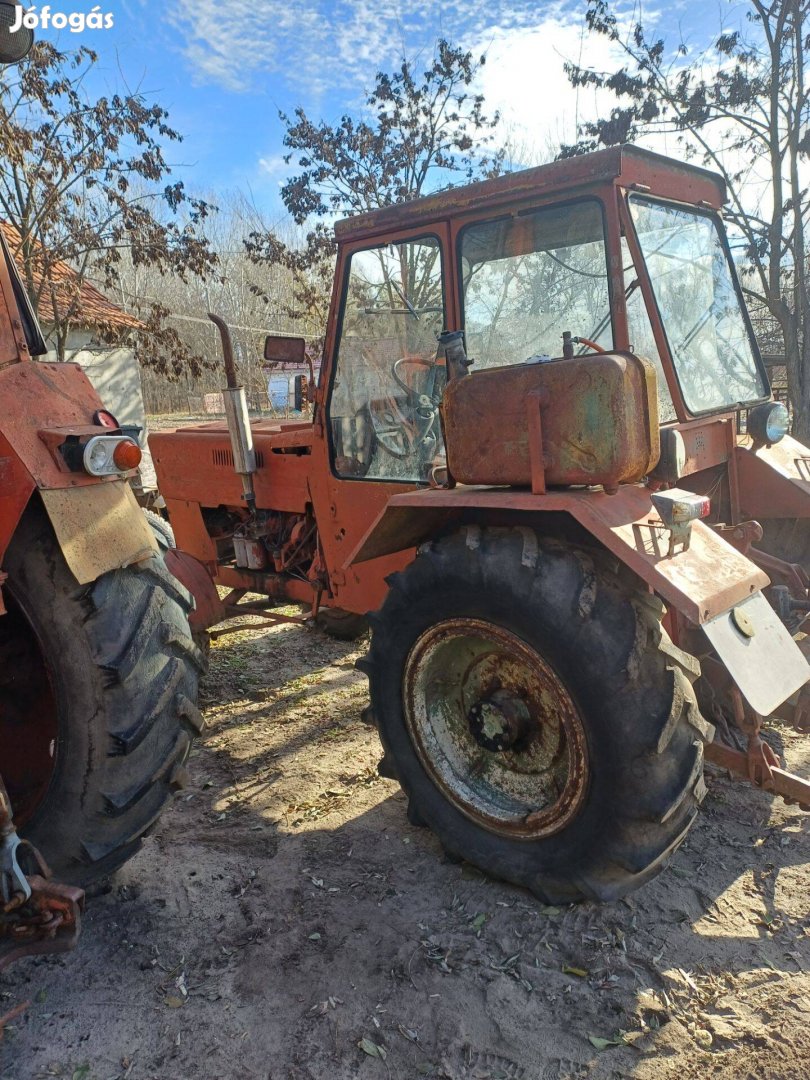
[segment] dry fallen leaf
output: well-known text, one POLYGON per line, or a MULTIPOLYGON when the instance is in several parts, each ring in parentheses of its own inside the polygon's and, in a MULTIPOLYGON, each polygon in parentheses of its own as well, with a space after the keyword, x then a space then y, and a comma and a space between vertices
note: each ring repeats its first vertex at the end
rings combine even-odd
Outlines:
POLYGON ((379 1058, 383 1060, 387 1057, 387 1053, 384 1048, 366 1037, 363 1037, 357 1044, 360 1049, 369 1056, 379 1058))
POLYGON ((623 1041, 621 1038, 604 1038, 593 1035, 589 1035, 588 1040, 597 1050, 602 1051, 612 1046, 621 1045, 623 1041))

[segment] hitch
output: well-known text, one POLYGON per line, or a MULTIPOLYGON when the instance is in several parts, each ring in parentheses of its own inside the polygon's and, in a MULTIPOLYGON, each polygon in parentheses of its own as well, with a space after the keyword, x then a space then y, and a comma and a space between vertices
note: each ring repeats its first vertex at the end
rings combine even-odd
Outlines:
POLYGON ((738 777, 751 780, 754 785, 781 797, 788 805, 797 804, 801 810, 810 810, 810 782, 770 763, 777 758, 770 748, 762 754, 761 749, 768 745, 755 739, 752 744, 750 740, 746 753, 716 742, 706 745, 704 749, 705 759, 727 770, 738 777))
POLYGON ((84 895, 82 889, 54 882, 49 868, 36 848, 18 836, 13 822, 9 797, 1 776, 0 779, 0 971, 26 955, 67 952, 74 948, 80 932, 84 895), (25 875, 20 862, 32 864, 33 872, 25 875))
MULTIPOLYGON (((729 689, 736 727, 746 736, 747 743, 744 751, 716 741, 704 746, 705 759, 739 777, 748 780, 754 785, 781 797, 789 805, 798 805, 801 810, 810 811, 810 782, 781 768, 781 762, 772 748, 762 737, 762 717, 746 707, 739 689, 731 684, 729 689)), ((810 684, 806 684, 799 698, 806 700, 805 692, 810 684)), ((797 725, 797 730, 803 730, 797 725)))

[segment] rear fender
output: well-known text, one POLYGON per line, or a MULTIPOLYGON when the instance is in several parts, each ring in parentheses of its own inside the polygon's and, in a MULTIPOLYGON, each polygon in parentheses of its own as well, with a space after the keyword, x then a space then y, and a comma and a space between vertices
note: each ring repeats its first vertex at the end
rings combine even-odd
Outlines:
POLYGON ((542 495, 508 489, 462 487, 412 492, 392 497, 350 559, 350 565, 421 544, 464 516, 512 513, 565 512, 646 582, 650 587, 691 622, 700 626, 769 584, 768 576, 701 521, 693 522, 690 548, 667 557, 668 539, 646 489, 638 485, 626 485, 614 495, 582 490, 552 491, 542 495))
POLYGON ((810 450, 791 436, 786 436, 778 443, 755 450, 744 445, 738 445, 735 450, 735 461, 738 481, 741 517, 759 520, 778 518, 810 518, 810 450))
POLYGON ((151 556, 159 549, 126 479, 102 480, 85 473, 70 471, 55 450, 61 433, 103 431, 94 422, 94 414, 102 405, 83 371, 75 364, 35 362, 23 363, 0 370, 0 388, 5 400, 14 405, 0 412, 0 558, 4 555, 34 490, 38 490, 69 568, 80 584, 87 584, 107 572, 151 556))
POLYGON ((460 521, 502 519, 505 511, 518 517, 547 511, 567 513, 688 621, 703 628, 746 699, 757 712, 768 715, 810 678, 810 668, 781 622, 764 618, 770 609, 759 593, 769 582, 767 575, 700 520, 693 523, 689 549, 668 556, 668 536, 644 486, 627 484, 614 495, 582 490, 553 491, 542 495, 508 489, 462 487, 412 492, 392 497, 347 564, 351 565, 419 545, 460 521), (730 612, 743 603, 756 632, 748 637, 726 627, 730 612))

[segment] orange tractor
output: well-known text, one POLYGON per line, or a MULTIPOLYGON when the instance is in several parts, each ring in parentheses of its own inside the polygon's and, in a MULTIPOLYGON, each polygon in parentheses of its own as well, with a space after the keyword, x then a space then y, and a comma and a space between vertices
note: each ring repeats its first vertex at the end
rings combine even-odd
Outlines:
MULTIPOLYGON (((159 541, 164 522, 152 528, 136 502, 128 480, 142 457, 137 442, 123 434, 78 365, 35 362, 47 349, 5 241, 0 236, 0 391, 6 404, 0 416, 0 834, 0 969, 23 954, 70 949, 77 938, 84 886, 110 873, 138 850, 141 840, 184 779, 184 763, 202 720, 196 706, 198 674, 204 660, 192 637, 188 619, 193 597, 167 571, 159 541)), ((0 2, 0 64, 22 59, 33 41, 27 31, 10 32, 16 5, 0 2)))
MULTIPOLYGON (((810 805, 810 784, 787 772, 760 727, 774 713, 802 727, 807 715, 810 668, 796 641, 810 608, 806 564, 810 551, 810 451, 789 437, 787 412, 773 400, 720 218, 726 190, 716 174, 627 146, 556 163, 339 221, 337 270, 319 385, 308 384, 313 422, 249 421, 224 325, 226 423, 212 423, 151 436, 160 487, 179 546, 171 566, 197 596, 196 630, 245 613, 262 622, 319 620, 332 632, 349 637, 371 623, 371 649, 359 665, 371 680, 368 719, 377 726, 384 752, 379 771, 399 781, 409 798, 409 818, 432 828, 448 851, 554 902, 621 896, 658 872, 686 835, 705 792, 704 757, 802 805, 810 805), (292 602, 305 608, 300 618, 275 610, 292 602), (727 741, 712 742, 717 724, 727 741)), ((304 360, 303 340, 269 337, 267 361, 304 360)))

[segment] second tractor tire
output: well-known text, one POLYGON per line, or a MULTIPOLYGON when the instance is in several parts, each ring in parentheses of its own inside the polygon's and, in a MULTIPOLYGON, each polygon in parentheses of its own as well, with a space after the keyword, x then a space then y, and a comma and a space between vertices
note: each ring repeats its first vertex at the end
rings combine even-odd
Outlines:
POLYGON ((39 849, 59 880, 85 886, 111 873, 137 851, 144 837, 185 780, 185 760, 203 722, 196 704, 198 680, 204 661, 191 637, 187 617, 194 601, 185 589, 171 576, 159 556, 107 573, 89 585, 79 585, 69 570, 42 509, 32 506, 21 521, 3 563, 9 577, 6 589, 38 641, 55 700, 56 722, 52 774, 45 794, 20 830, 39 849))

